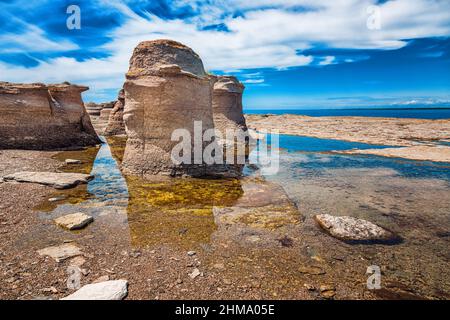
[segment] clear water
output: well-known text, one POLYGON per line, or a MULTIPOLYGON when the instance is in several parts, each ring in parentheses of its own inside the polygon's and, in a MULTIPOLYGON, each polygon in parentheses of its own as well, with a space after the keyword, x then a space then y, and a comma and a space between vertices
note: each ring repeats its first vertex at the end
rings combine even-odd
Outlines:
MULTIPOLYGON (((281 156, 282 161, 290 159, 281 164, 286 166, 288 161, 290 169, 296 169, 301 168, 305 174, 319 174, 321 171, 333 169, 370 169, 385 168, 395 171, 397 175, 408 178, 421 178, 426 179, 433 178, 445 180, 450 182, 450 163, 443 163, 427 161, 419 161, 368 155, 342 155, 331 153, 333 151, 346 150, 354 148, 361 149, 366 149, 385 148, 390 146, 373 145, 335 140, 306 137, 287 135, 279 135, 279 146, 288 154, 282 153, 281 156)), ((298 177, 293 172, 293 177, 298 177)))
MULTIPOLYGON (((48 220, 64 214, 82 211, 94 216, 95 221, 79 234, 95 234, 95 243, 100 246, 110 246, 113 251, 118 247, 155 248, 166 246, 183 250, 196 250, 202 254, 202 268, 208 270, 218 263, 231 265, 222 272, 229 278, 246 283, 251 279, 265 279, 257 282, 263 292, 259 297, 296 297, 305 283, 312 283, 316 286, 326 283, 334 283, 341 298, 393 298, 404 297, 447 298, 450 291, 449 250, 450 218, 450 164, 358 155, 340 155, 331 151, 359 148, 385 147, 333 140, 280 135, 280 171, 261 180, 253 169, 248 176, 240 180, 177 179, 166 182, 152 182, 133 177, 123 177, 118 167, 124 147, 110 139, 112 145, 104 144, 97 153, 90 172, 97 177, 86 186, 66 192, 68 198, 46 208, 41 217, 48 220), (348 245, 322 232, 312 217, 320 213, 354 216, 368 220, 399 234, 404 240, 400 245, 348 245), (383 272, 383 289, 375 293, 365 290, 366 268, 371 265, 379 265, 383 272), (326 273, 315 275, 298 271, 299 267, 324 269, 326 273), (292 248, 280 248, 279 238, 288 237, 293 243, 292 248), (70 202, 71 193, 78 200, 70 202)), ((40 248, 68 238, 67 232, 51 224, 46 224, 27 235, 24 244, 40 248)), ((71 159, 82 156, 70 154, 71 159)), ((62 153, 62 158, 68 158, 67 153, 62 153)))
POLYGON ((245 110, 245 114, 289 114, 311 116, 315 117, 330 116, 351 116, 374 117, 410 118, 427 119, 450 119, 450 108, 437 108, 435 109, 326 109, 304 110, 275 109, 255 110, 245 110))

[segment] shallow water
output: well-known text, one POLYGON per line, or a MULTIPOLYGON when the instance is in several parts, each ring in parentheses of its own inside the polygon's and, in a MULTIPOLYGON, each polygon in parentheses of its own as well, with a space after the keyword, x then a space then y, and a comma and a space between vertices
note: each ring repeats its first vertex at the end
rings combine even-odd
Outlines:
MULTIPOLYGON (((330 151, 375 146, 341 141, 280 135, 280 171, 276 174, 262 178, 253 170, 246 170, 247 176, 242 179, 215 180, 211 179, 176 179, 164 182, 148 182, 136 177, 123 177, 119 169, 125 142, 118 138, 109 139, 98 151, 94 148, 79 152, 64 152, 56 156, 61 159, 72 158, 85 160, 82 165, 65 166, 64 170, 78 172, 89 170, 97 177, 86 185, 54 194, 66 197, 55 203, 46 202, 36 208, 46 220, 69 213, 81 211, 94 216, 95 222, 77 233, 92 232, 98 241, 109 240, 127 244, 132 248, 150 248, 165 246, 187 250, 195 249, 204 251, 205 267, 226 263, 231 266, 227 276, 238 279, 265 278, 258 285, 266 289, 267 294, 258 297, 293 296, 305 282, 334 283, 342 298, 403 298, 407 297, 448 298, 450 283, 449 261, 450 207, 450 164, 406 160, 373 156, 335 154, 330 151), (374 222, 399 234, 404 240, 400 245, 349 245, 327 235, 320 230, 311 217, 320 213, 357 216, 374 222), (369 291, 365 288, 366 268, 371 265, 379 265, 383 273, 383 290, 369 291), (301 271, 305 266, 327 271, 316 275, 301 271), (281 238, 286 238, 290 248, 279 245, 281 238)), ((45 225, 29 235, 36 247, 66 238, 66 232, 57 227, 45 225)))

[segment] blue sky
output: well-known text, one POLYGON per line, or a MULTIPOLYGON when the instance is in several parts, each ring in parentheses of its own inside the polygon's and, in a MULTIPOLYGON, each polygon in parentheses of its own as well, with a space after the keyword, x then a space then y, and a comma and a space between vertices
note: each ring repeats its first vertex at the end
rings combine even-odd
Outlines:
POLYGON ((182 0, 122 1, 118 0, 64 1, 36 0, 1 0, 0 5, 0 81, 23 82, 58 82, 67 81, 90 86, 90 90, 84 94, 85 101, 105 101, 114 99, 124 80, 132 50, 140 41, 164 38, 177 40, 188 45, 201 55, 207 70, 215 73, 236 75, 246 86, 244 105, 246 109, 334 108, 384 106, 450 106, 450 0, 394 0, 388 1, 366 0, 341 0, 329 1, 307 0, 212 0, 200 1, 182 0), (81 11, 81 30, 69 30, 66 26, 67 6, 77 4, 81 11))

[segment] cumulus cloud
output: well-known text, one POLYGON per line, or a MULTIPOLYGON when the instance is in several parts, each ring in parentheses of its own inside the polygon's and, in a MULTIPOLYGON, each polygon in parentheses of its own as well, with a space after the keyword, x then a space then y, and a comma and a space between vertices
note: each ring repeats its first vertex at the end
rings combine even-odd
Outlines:
MULTIPOLYGON (((379 30, 372 30, 367 27, 368 16, 367 7, 376 4, 376 0, 342 0, 330 1, 296 0, 262 0, 258 1, 238 0, 212 0, 205 4, 197 1, 181 0, 174 1, 171 5, 181 7, 189 6, 195 14, 183 19, 163 19, 152 13, 143 11, 138 14, 132 10, 134 1, 117 1, 100 1, 103 5, 113 6, 124 18, 124 22, 107 34, 112 40, 97 49, 110 53, 109 57, 80 60, 64 57, 64 51, 73 49, 75 45, 68 39, 56 42, 46 37, 45 32, 36 27, 30 26, 25 33, 15 35, 16 39, 10 34, 0 34, 0 41, 15 41, 15 48, 28 52, 51 50, 62 51, 61 56, 47 61, 40 61, 39 65, 30 68, 0 63, 0 70, 3 80, 22 82, 37 81, 48 82, 71 81, 90 85, 93 90, 117 89, 121 86, 132 50, 140 41, 162 38, 170 38, 185 43, 201 55, 208 70, 226 71, 265 68, 284 69, 292 67, 310 65, 315 57, 301 52, 319 45, 328 48, 393 50, 405 46, 410 38, 450 36, 450 0, 391 0, 378 5, 381 21, 379 30), (219 23, 226 26, 226 30, 218 30, 202 27, 219 23)), ((321 59, 320 66, 337 63, 334 57, 328 56, 321 59)), ((262 79, 249 79, 247 83, 253 83, 262 79)))

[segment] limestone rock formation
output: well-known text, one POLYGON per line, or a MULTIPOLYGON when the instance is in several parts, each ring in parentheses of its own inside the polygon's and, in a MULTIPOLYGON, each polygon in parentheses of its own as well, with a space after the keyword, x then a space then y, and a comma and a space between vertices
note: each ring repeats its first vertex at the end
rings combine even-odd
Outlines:
POLYGON ((212 107, 213 105, 213 112, 215 128, 221 131, 224 136, 227 129, 239 129, 243 131, 247 130, 245 119, 243 115, 242 96, 245 87, 242 83, 241 84, 235 76, 216 76, 214 85, 212 107))
MULTIPOLYGON (((202 121, 201 135, 207 129, 214 128, 212 109, 212 80, 205 71, 201 59, 193 50, 182 44, 169 40, 143 41, 136 47, 130 60, 130 65, 124 86, 125 95, 124 120, 128 137, 122 167, 124 173, 137 174, 149 178, 158 175, 165 175, 174 176, 181 175, 200 176, 228 171, 224 166, 216 165, 208 165, 202 161, 194 162, 194 121, 202 121), (172 161, 171 154, 173 147, 177 145, 180 141, 171 141, 171 135, 175 129, 184 129, 191 133, 192 152, 186 156, 191 159, 190 163, 178 164, 172 161)), ((201 146, 202 150, 210 143, 205 141, 201 146)))
POLYGON ((105 128, 107 127, 110 115, 116 102, 117 101, 109 101, 111 102, 98 103, 90 102, 86 104, 86 109, 90 117, 93 126, 97 133, 101 135, 104 134, 105 128))
POLYGON ((81 93, 89 88, 68 83, 48 85, 38 83, 30 84, 19 84, 4 82, 0 82, 0 137, 0 148, 11 149, 35 149, 40 150, 73 147, 78 147, 94 145, 100 143, 82 101, 81 93))
POLYGON ((115 101, 110 101, 112 102, 108 102, 100 104, 101 108, 100 115, 100 120, 107 122, 109 119, 110 113, 111 113, 115 103, 115 101))
POLYGON ((242 170, 244 163, 245 157, 248 152, 248 147, 249 137, 247 135, 247 127, 243 113, 242 96, 245 86, 239 82, 237 78, 233 76, 212 76, 214 82, 212 103, 214 124, 215 128, 219 132, 221 138, 219 142, 224 148, 224 154, 226 154, 226 149, 230 148, 234 149, 234 157, 233 161, 235 169, 242 170), (244 156, 240 162, 238 159, 238 155, 244 156))
POLYGON ((104 131, 104 135, 122 135, 126 134, 125 129, 123 118, 123 114, 125 102, 124 90, 123 89, 118 93, 118 98, 113 107, 109 116, 108 124, 104 131))

